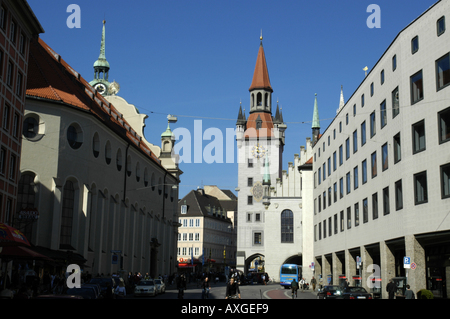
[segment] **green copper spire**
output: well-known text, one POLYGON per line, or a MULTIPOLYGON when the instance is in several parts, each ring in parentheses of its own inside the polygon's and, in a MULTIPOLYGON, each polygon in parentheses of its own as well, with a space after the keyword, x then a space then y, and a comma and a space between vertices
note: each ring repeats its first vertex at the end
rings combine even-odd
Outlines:
POLYGON ((161 138, 168 137, 172 137, 172 133, 173 134, 170 128, 170 123, 169 121, 166 131, 162 133, 161 138))
POLYGON ((316 129, 320 128, 320 121, 318 109, 317 96, 317 94, 315 94, 314 110, 313 114, 312 129, 316 129))
POLYGON ((107 21, 103 20, 103 24, 102 37, 101 43, 100 54, 98 59, 94 64, 94 68, 97 67, 104 67, 109 69, 110 67, 110 66, 107 60, 106 61, 105 48, 105 36, 106 32, 105 31, 105 26, 106 22, 107 21))

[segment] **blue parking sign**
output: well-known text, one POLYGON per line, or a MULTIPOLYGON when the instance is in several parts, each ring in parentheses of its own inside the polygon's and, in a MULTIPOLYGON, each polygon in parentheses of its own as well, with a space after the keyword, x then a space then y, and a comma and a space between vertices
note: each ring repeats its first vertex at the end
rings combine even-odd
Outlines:
POLYGON ((410 268, 411 266, 411 259, 412 258, 408 257, 405 256, 403 260, 404 268, 410 268))

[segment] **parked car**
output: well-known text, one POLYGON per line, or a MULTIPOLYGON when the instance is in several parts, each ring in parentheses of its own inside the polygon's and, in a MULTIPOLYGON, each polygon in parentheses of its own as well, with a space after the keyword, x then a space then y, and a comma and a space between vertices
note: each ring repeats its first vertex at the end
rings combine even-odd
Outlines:
POLYGON ((65 294, 67 295, 71 295, 82 296, 84 300, 85 299, 97 299, 97 297, 93 287, 82 287, 78 288, 71 288, 67 290, 65 294))
POLYGON ((319 289, 317 295, 317 299, 341 299, 342 295, 342 289, 340 286, 334 285, 327 285, 329 286, 325 286, 321 289, 319 289))
POLYGON ((345 299, 373 299, 371 294, 366 291, 363 287, 347 287, 343 292, 342 294, 342 298, 345 299))
POLYGON ((101 298, 101 293, 102 293, 100 285, 96 284, 92 284, 88 283, 86 284, 84 284, 80 287, 92 287, 92 290, 93 288, 95 292, 97 297, 95 298, 101 298))
POLYGON ((111 293, 114 294, 114 288, 115 284, 114 280, 110 277, 94 277, 87 283, 92 284, 98 284, 101 288, 103 297, 104 295, 105 297, 107 290, 107 289, 111 289, 111 293))
POLYGON ((241 282, 242 285, 254 284, 258 284, 263 283, 262 278, 262 273, 251 272, 247 274, 241 282))
POLYGON ((163 281, 159 279, 156 279, 154 280, 156 288, 156 292, 157 294, 161 294, 165 293, 165 289, 166 289, 165 285, 163 281))
POLYGON ((152 280, 141 280, 140 282, 136 284, 134 291, 134 297, 145 296, 156 296, 156 286, 154 281, 152 280))

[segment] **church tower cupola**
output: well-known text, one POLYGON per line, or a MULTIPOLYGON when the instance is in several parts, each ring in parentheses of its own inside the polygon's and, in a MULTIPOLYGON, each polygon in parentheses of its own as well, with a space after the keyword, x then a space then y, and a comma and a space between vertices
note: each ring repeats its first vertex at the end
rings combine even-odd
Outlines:
POLYGON ((109 75, 110 65, 106 59, 105 50, 105 25, 107 21, 103 20, 103 25, 101 45, 99 58, 97 60, 94 64, 94 79, 90 83, 91 87, 92 86, 103 95, 108 95, 109 88, 110 84, 109 79, 108 81, 109 75))
POLYGON ((251 85, 249 89, 250 95, 250 113, 257 112, 264 112, 271 113, 271 106, 272 94, 273 90, 270 83, 269 75, 264 51, 262 41, 263 38, 261 33, 259 50, 255 67, 253 78, 251 85))

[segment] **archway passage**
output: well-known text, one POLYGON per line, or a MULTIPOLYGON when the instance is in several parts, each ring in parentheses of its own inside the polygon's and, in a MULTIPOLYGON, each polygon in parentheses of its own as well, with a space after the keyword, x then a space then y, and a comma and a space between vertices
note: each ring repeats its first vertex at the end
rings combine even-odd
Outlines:
POLYGON ((263 254, 259 254, 257 253, 247 258, 245 262, 245 269, 244 273, 245 275, 249 273, 250 272, 264 272, 265 258, 263 254))

